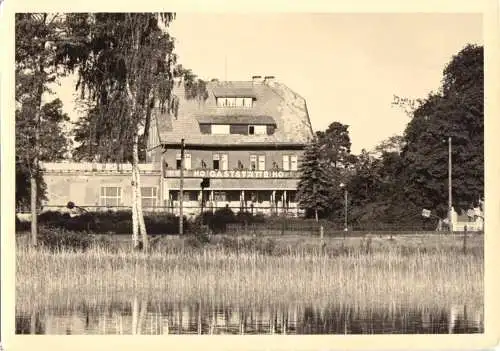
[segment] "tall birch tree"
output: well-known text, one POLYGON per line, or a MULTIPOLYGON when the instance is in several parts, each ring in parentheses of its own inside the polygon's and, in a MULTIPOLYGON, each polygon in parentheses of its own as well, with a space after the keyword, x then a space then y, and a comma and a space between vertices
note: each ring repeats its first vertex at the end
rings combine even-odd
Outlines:
POLYGON ((169 25, 176 15, 170 13, 94 13, 90 14, 72 14, 67 16, 68 25, 74 35, 84 39, 82 43, 68 44, 61 56, 69 70, 76 70, 78 74, 77 90, 81 91, 81 97, 92 102, 91 118, 87 120, 92 152, 102 161, 129 161, 132 166, 132 235, 134 249, 140 246, 139 235, 141 236, 143 249, 148 251, 148 238, 142 209, 139 162, 139 146, 148 130, 152 107, 157 107, 170 113, 177 109, 178 99, 172 94, 174 78, 188 76, 190 83, 185 82, 185 87, 189 90, 197 91, 204 87, 203 80, 196 81, 189 70, 175 68, 177 59, 174 51, 174 41, 167 31, 169 25))

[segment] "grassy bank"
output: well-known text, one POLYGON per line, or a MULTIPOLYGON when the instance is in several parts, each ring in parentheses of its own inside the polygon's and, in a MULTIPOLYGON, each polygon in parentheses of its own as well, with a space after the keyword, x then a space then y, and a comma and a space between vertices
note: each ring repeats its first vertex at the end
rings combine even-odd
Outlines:
POLYGON ((43 249, 32 249, 19 243, 16 258, 16 309, 20 314, 47 308, 66 308, 83 303, 96 306, 118 301, 130 301, 137 297, 151 301, 191 304, 197 303, 254 306, 302 303, 320 306, 332 303, 355 306, 362 310, 374 307, 399 305, 417 307, 440 308, 454 304, 483 305, 483 236, 468 237, 466 254, 462 252, 462 237, 429 235, 431 236, 398 237, 392 240, 388 237, 325 239, 325 248, 321 250, 318 238, 245 239, 216 238, 203 247, 190 247, 184 239, 172 238, 159 242, 151 254, 133 253, 115 246, 94 247, 84 252, 61 251, 56 253, 43 249))

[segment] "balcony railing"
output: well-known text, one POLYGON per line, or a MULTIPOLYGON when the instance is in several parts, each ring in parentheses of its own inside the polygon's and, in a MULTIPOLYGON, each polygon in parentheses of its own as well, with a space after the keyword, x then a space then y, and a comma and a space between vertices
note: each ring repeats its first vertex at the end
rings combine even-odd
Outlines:
MULTIPOLYGON (((79 162, 42 162, 41 166, 44 171, 60 172, 85 171, 89 172, 96 171, 125 171, 130 172, 132 168, 131 163, 101 163, 79 162)), ((140 163, 138 166, 140 171, 145 172, 153 171, 157 171, 161 168, 159 165, 152 163, 140 163)))

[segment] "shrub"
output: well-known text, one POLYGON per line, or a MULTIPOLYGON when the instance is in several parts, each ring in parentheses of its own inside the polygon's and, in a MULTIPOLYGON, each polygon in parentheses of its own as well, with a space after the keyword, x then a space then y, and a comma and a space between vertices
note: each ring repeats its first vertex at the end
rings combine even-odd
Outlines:
POLYGON ((227 224, 236 222, 237 218, 234 213, 229 207, 217 209, 214 213, 208 211, 203 213, 202 215, 197 217, 195 221, 207 225, 213 233, 226 233, 227 224))
POLYGON ((88 233, 81 233, 50 227, 40 226, 39 231, 39 243, 50 250, 57 251, 59 250, 84 251, 91 246, 93 239, 88 233))
POLYGON ((264 216, 264 215, 260 213, 253 215, 250 212, 246 211, 241 211, 237 213, 236 218, 236 222, 243 223, 250 223, 248 224, 255 223, 263 223, 267 221, 269 219, 264 216))
POLYGON ((206 229, 202 225, 201 221, 202 217, 198 216, 194 221, 189 222, 189 230, 190 236, 186 239, 185 243, 189 246, 194 248, 198 248, 210 243, 210 238, 208 234, 206 229))
POLYGON ((15 228, 16 232, 30 231, 30 222, 18 220, 20 219, 16 216, 15 221, 15 228))

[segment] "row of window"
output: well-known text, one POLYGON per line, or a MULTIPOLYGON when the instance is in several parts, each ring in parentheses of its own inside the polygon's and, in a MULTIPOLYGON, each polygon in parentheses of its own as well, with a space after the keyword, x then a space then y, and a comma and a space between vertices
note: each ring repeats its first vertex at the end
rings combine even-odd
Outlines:
MULTIPOLYGON (((117 207, 122 205, 122 187, 101 187, 100 202, 101 206, 117 207)), ((141 196, 143 208, 153 208, 158 206, 158 191, 157 187, 141 187, 141 196)), ((213 201, 240 201, 240 191, 213 191, 213 201)), ((269 201, 270 191, 261 193, 257 192, 247 192, 246 197, 247 201, 256 202, 269 201)), ((183 195, 185 201, 198 201, 199 191, 185 191, 183 195)), ((295 201, 295 192, 289 192, 287 199, 287 201, 295 201)), ((179 192, 177 191, 172 192, 172 200, 177 201, 179 198, 179 192)))
MULTIPOLYGON (((108 206, 112 207, 121 206, 122 191, 122 187, 101 187, 100 198, 100 202, 101 206, 108 206)), ((145 208, 152 208, 157 206, 158 191, 157 187, 141 187, 141 192, 142 206, 145 208)))
POLYGON ((230 107, 247 108, 251 108, 253 105, 253 98, 251 97, 219 97, 216 99, 217 107, 230 107))
MULTIPOLYGON (((227 135, 231 134, 231 126, 228 124, 211 124, 210 127, 210 134, 217 135, 227 135)), ((248 125, 246 132, 249 135, 264 135, 268 134, 267 129, 267 125, 248 125)), ((244 134, 245 131, 238 130, 237 134, 244 134)), ((242 127, 245 128, 245 126, 242 127)))
MULTIPOLYGON (((228 154, 222 153, 215 153, 212 157, 212 170, 228 170, 228 154)), ((266 155, 261 155, 251 154, 249 160, 249 165, 248 169, 255 170, 266 170, 266 155)), ((282 160, 282 170, 287 171, 297 171, 298 167, 298 159, 296 155, 283 155, 282 160)), ((192 169, 191 154, 185 152, 184 169, 192 169)), ((176 169, 181 169, 181 155, 179 152, 176 156, 176 169)), ((206 162, 202 160, 199 168, 205 169, 209 167, 206 162)), ((238 161, 238 169, 246 169, 242 161, 238 161)), ((280 169, 277 163, 273 161, 272 169, 280 169)))

